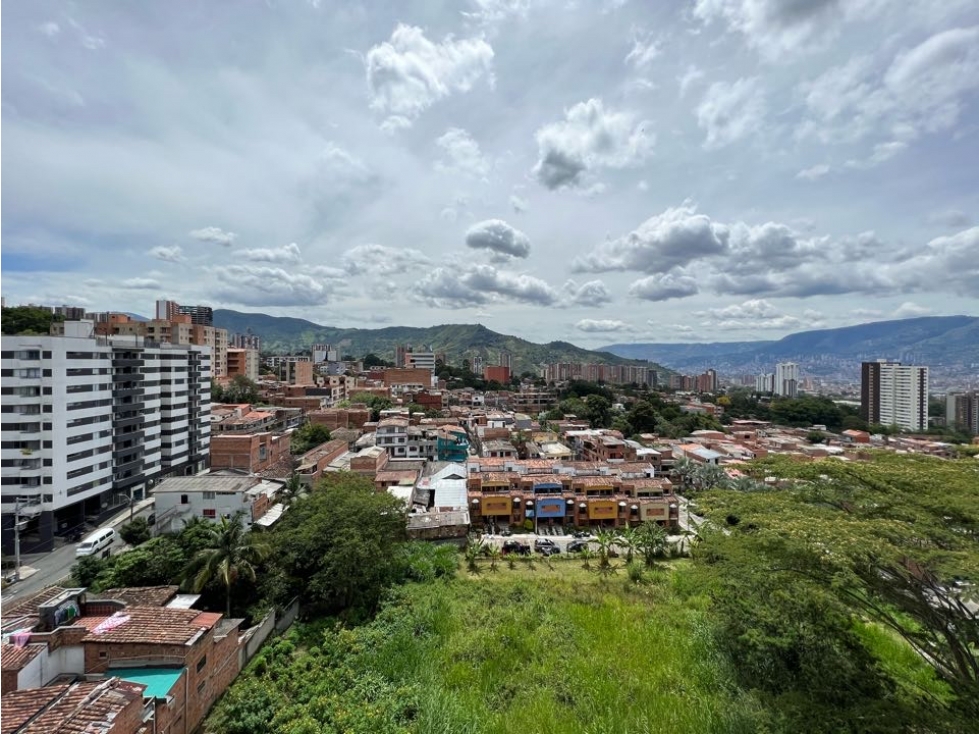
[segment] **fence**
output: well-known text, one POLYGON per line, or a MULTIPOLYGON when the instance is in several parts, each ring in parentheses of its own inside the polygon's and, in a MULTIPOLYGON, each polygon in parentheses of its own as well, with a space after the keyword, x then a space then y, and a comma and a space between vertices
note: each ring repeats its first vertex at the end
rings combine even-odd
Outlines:
POLYGON ((277 615, 275 610, 270 611, 258 624, 246 630, 244 634, 245 640, 244 644, 239 650, 240 667, 243 668, 255 655, 273 631, 280 633, 286 630, 294 623, 299 611, 299 602, 297 597, 284 610, 281 615, 277 615))

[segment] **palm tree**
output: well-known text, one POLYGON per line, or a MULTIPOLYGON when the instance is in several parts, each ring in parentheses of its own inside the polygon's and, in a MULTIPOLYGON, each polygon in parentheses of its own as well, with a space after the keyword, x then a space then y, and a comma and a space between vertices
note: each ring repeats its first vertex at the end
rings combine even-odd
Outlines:
POLYGON ((656 559, 664 556, 668 545, 667 531, 654 522, 647 522, 641 526, 637 533, 636 545, 642 555, 647 566, 652 568, 656 559))
POLYGON ((695 488, 699 490, 707 490, 717 488, 727 488, 729 479, 725 471, 718 465, 705 463, 698 466, 693 470, 692 479, 695 488))
POLYGON ((271 554, 271 547, 263 532, 245 529, 241 521, 243 512, 238 512, 230 519, 223 517, 219 523, 211 523, 207 545, 196 553, 184 570, 184 582, 191 581, 191 587, 197 594, 215 577, 220 579, 226 590, 226 618, 231 616, 231 588, 242 578, 254 583, 256 576, 256 566, 271 554))
POLYGON ((293 472, 289 477, 283 489, 283 496, 284 504, 289 505, 293 503, 299 496, 303 489, 303 483, 301 478, 298 473, 293 472))
POLYGON ((479 572, 478 561, 479 556, 483 553, 485 545, 480 537, 470 534, 465 551, 465 556, 467 563, 468 572, 475 574, 479 572))
POLYGON ((629 526, 620 530, 618 537, 615 542, 619 547, 624 549, 626 553, 626 564, 633 562, 634 553, 637 547, 637 531, 629 526))
POLYGON ((499 570, 497 564, 501 556, 501 548, 493 544, 488 550, 488 555, 490 559, 490 571, 495 571, 499 570))
POLYGON ((610 554, 611 549, 617 540, 617 536, 609 530, 602 528, 595 535, 595 541, 598 546, 599 573, 607 573, 611 571, 610 554))
POLYGON ((586 546, 579 554, 582 561, 582 568, 585 570, 591 570, 591 559, 594 558, 594 553, 586 546))
POLYGON ((694 472, 696 467, 692 461, 685 457, 681 457, 675 461, 673 467, 673 473, 679 475, 682 485, 688 484, 694 472))

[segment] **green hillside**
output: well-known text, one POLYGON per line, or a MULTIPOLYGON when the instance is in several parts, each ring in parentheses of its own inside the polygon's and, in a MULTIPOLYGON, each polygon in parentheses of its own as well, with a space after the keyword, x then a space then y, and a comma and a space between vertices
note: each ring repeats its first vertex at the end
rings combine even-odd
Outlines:
MULTIPOLYGON (((514 370, 518 373, 525 371, 537 372, 539 365, 556 362, 593 362, 611 364, 633 364, 637 362, 606 352, 590 351, 565 342, 538 344, 513 336, 497 333, 479 324, 446 324, 426 328, 390 327, 379 329, 345 329, 320 325, 301 319, 219 309, 214 312, 214 325, 236 333, 251 333, 261 337, 263 352, 286 353, 308 349, 315 343, 335 344, 342 353, 358 356, 373 353, 382 358, 393 360, 396 345, 409 343, 416 348, 430 347, 436 352, 444 352, 450 364, 461 364, 462 360, 481 356, 486 364, 497 364, 501 350, 510 353, 514 370)), ((656 364, 650 365, 664 373, 671 371, 656 364)))

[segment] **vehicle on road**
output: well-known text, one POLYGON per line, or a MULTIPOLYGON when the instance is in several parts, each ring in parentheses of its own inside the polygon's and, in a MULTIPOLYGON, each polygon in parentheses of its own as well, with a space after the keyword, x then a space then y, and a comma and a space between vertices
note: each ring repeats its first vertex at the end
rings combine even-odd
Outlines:
POLYGON ((115 531, 111 528, 105 528, 93 532, 86 537, 82 541, 76 549, 76 558, 80 558, 93 555, 99 555, 108 556, 110 547, 115 539, 115 531))
POLYGON ((556 547, 554 541, 549 538, 544 537, 536 539, 535 544, 535 549, 540 550, 545 547, 556 547))
POLYGON ((503 543, 501 550, 504 555, 515 553, 519 555, 530 555, 531 549, 529 544, 512 540, 508 540, 503 543))
POLYGON ((587 531, 575 531, 572 536, 577 539, 587 538, 591 536, 587 531))
POLYGON ((560 554, 561 551, 559 547, 555 545, 544 545, 536 549, 538 553, 544 556, 548 557, 554 555, 560 554))
POLYGON ((587 549, 589 545, 588 541, 580 539, 577 539, 570 542, 567 547, 567 553, 574 553, 583 551, 587 549))

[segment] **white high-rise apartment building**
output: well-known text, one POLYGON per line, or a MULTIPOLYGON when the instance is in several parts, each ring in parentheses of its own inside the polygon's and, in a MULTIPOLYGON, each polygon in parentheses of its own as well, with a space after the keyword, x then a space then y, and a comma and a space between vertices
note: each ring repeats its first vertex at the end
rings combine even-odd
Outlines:
POLYGON ((790 362, 785 363, 778 363, 776 366, 773 391, 775 395, 790 397, 796 397, 798 392, 799 374, 799 369, 798 364, 790 362))
POLYGON ((774 388, 775 376, 773 373, 762 373, 764 374, 757 375, 755 379, 755 391, 759 393, 773 392, 774 388))
POLYGON ((866 362, 862 364, 861 414, 870 424, 895 425, 910 431, 927 430, 928 423, 929 367, 915 366, 881 360, 876 362, 866 362))
POLYGON ((3 336, 0 357, 3 396, 0 426, 0 471, 4 551, 13 544, 12 528, 16 515, 27 521, 23 530, 25 551, 51 549, 54 536, 83 530, 86 519, 96 519, 112 508, 143 497, 156 480, 169 474, 195 472, 205 468, 209 457, 211 365, 207 346, 156 344, 137 336, 95 336, 91 321, 65 322, 63 336, 3 336))

